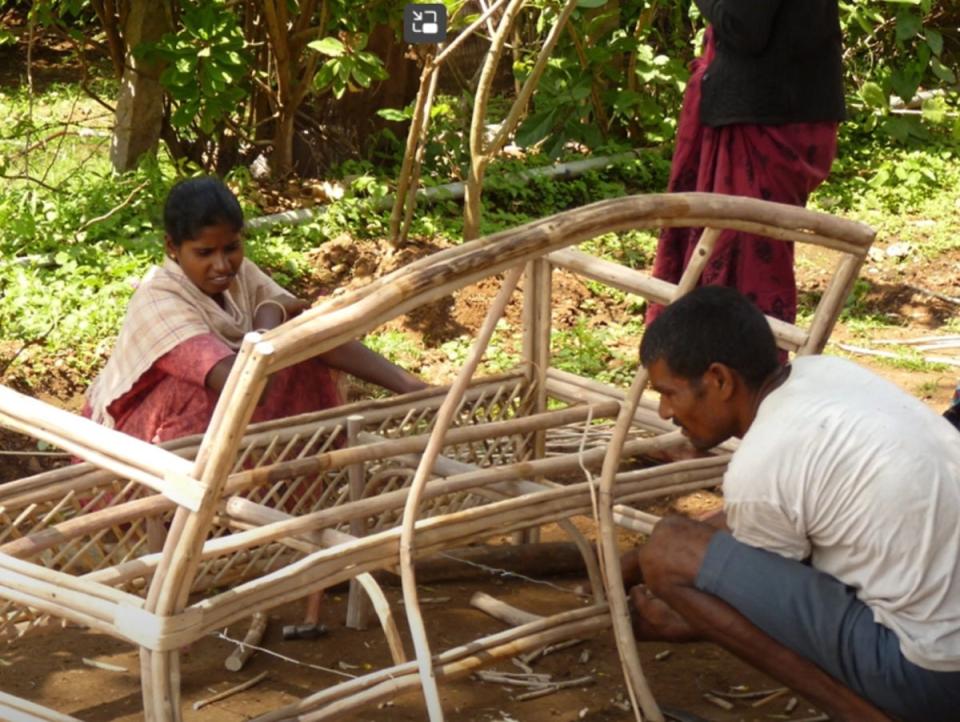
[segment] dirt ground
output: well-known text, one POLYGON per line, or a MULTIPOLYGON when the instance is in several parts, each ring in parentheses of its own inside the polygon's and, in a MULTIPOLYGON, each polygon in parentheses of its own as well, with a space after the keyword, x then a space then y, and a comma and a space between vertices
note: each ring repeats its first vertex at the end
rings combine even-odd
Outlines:
MULTIPOLYGON (((346 588, 329 591, 321 620, 330 628, 329 636, 316 640, 283 641, 281 626, 298 622, 303 607, 290 603, 271 611, 263 647, 288 658, 283 660, 258 651, 241 672, 227 672, 222 663, 234 645, 215 636, 193 645, 181 655, 185 719, 224 722, 245 720, 308 695, 351 674, 361 674, 384 665, 389 658, 383 636, 376 626, 362 632, 345 628, 346 588), (269 676, 253 688, 195 711, 192 704, 265 672, 269 676), (327 668, 323 672, 305 664, 327 668)), ((2 690, 94 722, 142 720, 137 651, 114 639, 73 628, 57 628, 19 642, 0 653, 2 690), (90 667, 85 658, 116 667, 111 670, 90 667)), ((439 685, 446 718, 452 722, 574 722, 578 720, 613 722, 631 720, 612 634, 605 630, 575 646, 549 654, 531 663, 535 672, 550 674, 554 682, 590 676, 594 683, 561 690, 536 700, 516 700, 526 689, 489 683, 470 677, 439 685)), ((711 644, 676 645, 640 644, 642 664, 659 704, 718 722, 758 722, 779 714, 786 719, 814 716, 814 708, 799 698, 792 716, 784 712, 795 695, 786 691, 759 707, 751 706, 762 699, 730 700, 734 709, 724 710, 705 700, 704 694, 776 691, 781 686, 711 644)), ((542 614, 574 609, 587 603, 579 594, 585 587, 585 579, 558 576, 548 580, 552 586, 483 576, 419 587, 428 635, 437 651, 505 629, 504 625, 470 606, 470 596, 481 590, 522 609, 542 614)), ((387 703, 337 718, 345 722, 420 720, 427 718, 418 692, 408 692, 387 703)), ((384 589, 395 610, 403 610, 399 586, 388 586, 384 589)), ((521 671, 507 660, 485 669, 516 673, 521 671)), ((243 638, 244 624, 238 624, 225 632, 232 639, 243 638)), ((557 537, 556 528, 545 528, 544 539, 557 537)), ((715 503, 714 499, 700 499, 699 504, 715 503)))
MULTIPOLYGON (((344 628, 345 592, 342 588, 329 593, 322 616, 331 634, 317 641, 283 641, 281 625, 296 622, 303 609, 294 603, 274 609, 263 647, 297 661, 288 661, 259 652, 241 673, 228 672, 222 664, 232 644, 214 636, 194 645, 181 656, 186 720, 234 721, 248 719, 336 682, 344 675, 357 674, 386 665, 389 658, 382 635, 376 627, 360 632, 344 628), (265 671, 269 678, 249 690, 194 711, 191 704, 265 671), (319 665, 333 671, 320 671, 303 664, 319 665)), ((137 652, 114 639, 70 628, 51 630, 0 650, 0 689, 92 721, 141 719, 137 652), (111 671, 89 667, 84 658, 115 665, 125 671, 111 671)), ((613 637, 607 630, 575 647, 541 658, 532 666, 561 680, 591 675, 596 682, 525 702, 515 698, 525 690, 467 678, 440 684, 447 718, 454 721, 531 722, 617 721, 630 719, 613 637)), ((718 722, 808 718, 818 714, 805 700, 791 701, 796 695, 788 691, 756 708, 757 699, 730 699, 733 709, 725 710, 705 699, 703 694, 776 690, 780 685, 712 645, 642 644, 640 656, 658 702, 718 722)), ((936 332, 956 311, 956 306, 910 289, 914 286, 960 296, 960 255, 946 255, 932 264, 919 261, 895 265, 879 254, 863 270, 872 287, 861 297, 857 313, 879 315, 900 325, 875 331, 878 336, 903 338, 936 332)), ((543 614, 583 605, 582 598, 546 585, 485 576, 421 588, 428 633, 436 651, 503 629, 503 625, 468 605, 473 592, 484 591, 525 610, 543 614)), ((317 252, 317 276, 308 294, 360 283, 437 248, 427 243, 389 256, 374 243, 344 238, 328 243, 317 252)), ((476 330, 498 285, 488 280, 392 324, 427 348, 476 330)), ((857 359, 942 411, 956 383, 953 372, 938 370, 908 371, 865 357, 857 359)), ((388 703, 340 718, 346 721, 425 719, 420 693, 411 691, 388 703)), ((567 274, 558 274, 554 324, 569 327, 592 291, 567 274)), ((813 253, 797 259, 802 294, 815 294, 823 288, 823 259, 813 253)), ((650 511, 696 512, 720 503, 717 495, 703 492, 654 504, 650 511)), ((46 457, 0 457, 0 480, 16 478, 51 465, 46 457)), ((40 391, 76 411, 82 379, 66 379, 40 391)), ((448 379, 454 369, 443 354, 429 352, 419 372, 432 380, 448 379)), ((628 310, 606 305, 590 315, 590 324, 615 323, 628 310)), ((865 346, 863 332, 842 323, 833 338, 865 346)), ((11 451, 26 445, 22 438, 2 432, 1 447, 11 451)), ((585 587, 583 578, 549 579, 567 590, 585 587)), ((400 589, 386 588, 395 610, 402 610, 400 589)), ((508 310, 509 321, 519 323, 519 303, 508 310)), ((240 639, 246 630, 237 624, 226 635, 240 639)), ((509 662, 501 662, 492 669, 519 671, 509 662)), ((546 529, 544 539, 558 538, 556 530, 546 529)), ((592 524, 584 519, 581 526, 592 535, 592 524)), ((624 547, 636 540, 624 536, 624 547)))

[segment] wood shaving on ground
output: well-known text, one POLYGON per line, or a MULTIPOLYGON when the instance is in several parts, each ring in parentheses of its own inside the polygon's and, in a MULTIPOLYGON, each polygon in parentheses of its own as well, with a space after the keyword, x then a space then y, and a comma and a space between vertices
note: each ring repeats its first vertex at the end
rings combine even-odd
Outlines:
POLYGON ((91 659, 84 657, 81 660, 84 665, 107 671, 122 673, 128 672, 128 668, 91 659))

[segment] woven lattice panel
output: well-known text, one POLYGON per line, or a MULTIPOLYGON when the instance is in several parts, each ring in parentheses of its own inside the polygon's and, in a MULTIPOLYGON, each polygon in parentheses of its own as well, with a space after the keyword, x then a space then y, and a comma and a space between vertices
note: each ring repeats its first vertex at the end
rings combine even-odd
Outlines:
MULTIPOLYGON (((16 498, 7 499, 0 509, 0 545, 26 536, 39 534, 58 524, 80 519, 89 513, 116 507, 127 502, 153 495, 152 491, 134 482, 115 479, 86 481, 87 473, 65 493, 61 485, 52 485, 46 493, 33 494, 19 502, 16 498)), ((45 567, 79 575, 114 566, 149 553, 149 523, 140 516, 97 528, 88 534, 52 545, 30 558, 31 562, 45 567)), ((15 639, 47 621, 46 617, 7 600, 0 600, 0 639, 15 639)), ((135 585, 127 585, 127 591, 136 591, 135 585)))
MULTIPOLYGON (((234 471, 263 468, 341 448, 346 442, 345 419, 351 410, 347 406, 341 419, 325 419, 314 426, 299 423, 293 431, 280 427, 251 441, 241 449, 234 471)), ((341 468, 277 480, 247 489, 238 495, 258 504, 296 516, 344 505, 351 501, 347 468, 341 468)), ((205 561, 201 564, 192 590, 198 593, 220 588, 268 573, 301 557, 305 553, 278 543, 205 561)), ((530 389, 522 377, 515 377, 501 383, 473 390, 465 399, 455 421, 455 426, 465 426, 514 418, 530 406, 530 389)), ((521 460, 529 456, 530 440, 529 434, 485 439, 467 444, 455 444, 443 449, 446 458, 482 467, 521 460)), ((389 439, 425 434, 431 429, 437 410, 434 406, 381 412, 363 426, 363 432, 389 439)), ((391 459, 365 463, 363 492, 357 498, 369 498, 407 487, 413 479, 414 468, 391 459)), ((426 500, 421 507, 421 517, 454 512, 486 501, 483 497, 466 492, 426 500)), ((397 507, 362 520, 367 531, 378 531, 398 524, 402 513, 402 502, 397 507)), ((217 520, 210 535, 216 537, 230 533, 237 526, 229 520, 217 520)), ((350 532, 349 524, 342 524, 341 531, 350 532)))
MULTIPOLYGON (((24 491, 0 495, 0 545, 43 532, 63 522, 79 522, 131 501, 154 496, 155 491, 84 464, 37 476, 24 491)), ((118 523, 91 524, 90 530, 82 535, 51 543, 40 553, 24 557, 32 562, 79 576, 111 568, 160 550, 173 513, 173 508, 152 516, 128 514, 118 523)), ((326 413, 269 423, 266 431, 251 430, 231 471, 267 470, 281 464, 343 448, 347 444, 346 417, 356 410, 350 405, 339 414, 326 413)), ((340 468, 274 479, 242 490, 238 495, 254 503, 295 516, 341 506, 351 501, 348 469, 340 468)), ((193 594, 209 594, 275 570, 301 558, 306 552, 278 541, 202 561, 192 587, 193 594)), ((532 390, 522 376, 511 376, 494 383, 479 384, 466 395, 453 425, 459 427, 512 419, 527 412, 532 403, 532 390)), ((531 434, 514 434, 449 445, 443 452, 443 457, 481 468, 528 459, 532 445, 531 434)), ((440 401, 421 406, 392 409, 388 403, 377 406, 362 426, 362 432, 389 440, 425 434, 431 430, 440 401)), ((402 489, 410 485, 415 471, 410 460, 386 458, 364 463, 362 499, 402 489)), ((13 602, 0 599, 0 639, 15 639, 50 621, 48 617, 13 602)), ((487 501, 483 496, 467 492, 424 500, 420 516, 425 517, 458 511, 487 501)), ((402 504, 360 521, 368 532, 378 531, 400 523, 402 504)), ((235 520, 217 517, 210 531, 210 539, 220 538, 242 527, 235 520)), ((119 588, 143 596, 150 580, 146 577, 126 575, 119 588)), ((185 446, 182 453, 188 456, 196 452, 197 444, 185 446)), ((350 532, 349 523, 343 523, 340 530, 350 532)))

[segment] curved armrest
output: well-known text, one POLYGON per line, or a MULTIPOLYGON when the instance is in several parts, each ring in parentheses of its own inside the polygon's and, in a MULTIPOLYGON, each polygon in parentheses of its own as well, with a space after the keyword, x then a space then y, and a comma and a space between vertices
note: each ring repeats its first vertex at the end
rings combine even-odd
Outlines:
POLYGON ((191 476, 193 463, 166 450, 12 390, 0 385, 0 425, 48 442, 100 467, 143 484, 163 494, 179 505, 194 511, 199 511, 204 489, 203 485, 191 476))

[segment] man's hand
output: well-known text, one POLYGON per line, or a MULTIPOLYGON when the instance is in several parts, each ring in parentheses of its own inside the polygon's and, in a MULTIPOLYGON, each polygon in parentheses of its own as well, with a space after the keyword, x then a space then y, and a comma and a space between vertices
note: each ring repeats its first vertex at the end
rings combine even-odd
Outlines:
POLYGON ((625 590, 629 592, 634 586, 643 583, 643 573, 640 564, 640 548, 636 547, 629 550, 622 555, 620 559, 621 572, 625 590))
POLYGON ((629 595, 629 606, 633 631, 637 641, 654 641, 685 642, 698 641, 699 636, 686 620, 664 602, 651 594, 644 584, 640 584, 631 589, 629 595))

